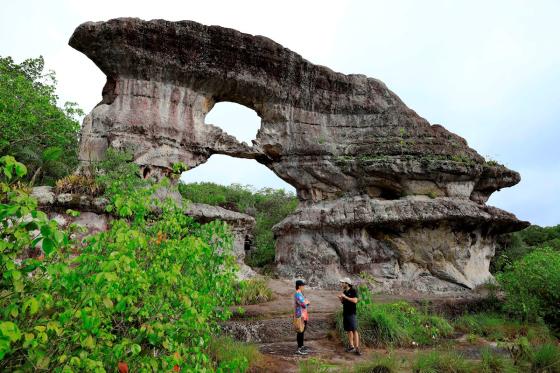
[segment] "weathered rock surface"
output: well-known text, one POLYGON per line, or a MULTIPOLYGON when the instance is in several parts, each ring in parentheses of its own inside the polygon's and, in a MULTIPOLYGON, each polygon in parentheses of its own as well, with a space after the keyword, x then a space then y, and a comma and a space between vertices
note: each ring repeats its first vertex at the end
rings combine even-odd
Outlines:
MULTIPOLYGON (((32 194, 38 201, 40 209, 48 213, 49 217, 56 220, 60 226, 67 227, 72 222, 87 229, 80 236, 94 234, 107 229, 112 216, 105 211, 108 201, 102 197, 93 197, 82 194, 56 193, 52 187, 47 186, 33 187, 32 194), (80 212, 79 216, 74 217, 66 213, 67 209, 72 209, 80 212)), ((234 241, 233 246, 234 254, 237 258, 240 269, 237 275, 242 279, 254 276, 255 272, 244 263, 247 242, 252 242, 255 225, 255 219, 249 215, 225 209, 221 207, 203 204, 189 203, 184 209, 186 215, 193 217, 198 223, 205 224, 215 220, 220 220, 227 223, 232 233, 234 241)))
POLYGON ((519 183, 519 174, 493 162, 487 162, 461 138, 439 125, 432 125, 408 107, 379 80, 360 75, 345 75, 314 64, 267 38, 245 34, 234 30, 187 21, 176 22, 124 18, 80 25, 70 39, 70 45, 88 56, 107 76, 102 100, 84 120, 81 138, 80 158, 85 162, 101 158, 108 147, 133 149, 135 162, 142 166, 145 175, 166 172, 175 162, 182 161, 192 168, 204 163, 213 153, 256 159, 296 188, 303 208, 278 226, 277 259, 281 272, 288 275, 305 275, 320 284, 330 283, 337 274, 365 272, 394 283, 396 278, 413 286, 427 273, 435 280, 471 287, 489 278, 488 258, 492 256, 495 234, 519 229, 526 225, 512 215, 484 206, 492 192, 519 183), (205 116, 217 101, 232 101, 254 109, 263 120, 252 146, 242 143, 213 125, 205 124, 205 116), (323 214, 330 224, 324 225, 318 212, 331 203, 338 207, 323 214), (417 195, 436 197, 433 202, 400 198, 417 195), (401 244, 384 244, 378 237, 384 234, 401 244), (343 217, 335 209, 351 212, 343 217))

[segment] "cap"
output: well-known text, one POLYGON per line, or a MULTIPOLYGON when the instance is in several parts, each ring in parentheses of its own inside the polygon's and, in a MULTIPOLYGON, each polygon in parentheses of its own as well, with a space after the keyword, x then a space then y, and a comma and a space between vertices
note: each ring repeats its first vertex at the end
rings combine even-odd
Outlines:
POLYGON ((352 285, 352 280, 351 282, 350 278, 346 277, 344 278, 343 278, 339 280, 341 283, 345 283, 349 285, 352 285))
POLYGON ((296 280, 295 284, 296 286, 297 287, 306 285, 305 281, 303 280, 296 280))

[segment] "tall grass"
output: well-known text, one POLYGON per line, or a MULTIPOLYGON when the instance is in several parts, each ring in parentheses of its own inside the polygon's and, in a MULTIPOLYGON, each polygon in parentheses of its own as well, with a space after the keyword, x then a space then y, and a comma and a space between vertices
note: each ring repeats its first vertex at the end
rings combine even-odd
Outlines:
POLYGON ((356 365, 353 371, 355 373, 397 373, 400 367, 398 361, 392 354, 382 356, 380 355, 373 356, 370 361, 356 365))
POLYGON ((491 341, 513 341, 520 337, 525 337, 529 340, 531 344, 541 344, 553 340, 552 334, 548 328, 544 323, 529 323, 509 318, 507 316, 494 313, 480 313, 476 314, 470 314, 464 315, 455 320, 454 324, 457 331, 465 333, 474 334, 485 338, 491 341))
POLYGON ((560 347, 552 344, 545 344, 535 348, 533 353, 531 357, 531 373, 560 373, 560 347))
MULTIPOLYGON (((369 346, 388 346, 431 345, 438 343, 442 339, 452 334, 453 328, 444 318, 435 315, 431 315, 419 310, 408 303, 403 301, 390 304, 374 304, 371 300, 370 294, 366 288, 359 288, 360 299, 357 310, 358 328, 362 342, 369 346)), ((342 338, 346 341, 346 334, 343 329, 342 313, 338 313, 336 319, 337 328, 342 338)))
POLYGON ((226 372, 246 372, 251 367, 261 362, 263 358, 256 345, 237 341, 230 337, 224 336, 214 337, 209 344, 209 354, 216 363, 216 370, 226 372))
POLYGON ((436 351, 433 352, 418 354, 412 368, 414 373, 472 373, 476 371, 473 364, 464 359, 462 355, 455 353, 436 351))
POLYGON ((268 287, 266 279, 262 278, 250 278, 252 279, 244 280, 240 281, 237 285, 236 292, 236 303, 239 305, 246 305, 264 303, 269 301, 273 299, 273 295, 272 290, 268 287))

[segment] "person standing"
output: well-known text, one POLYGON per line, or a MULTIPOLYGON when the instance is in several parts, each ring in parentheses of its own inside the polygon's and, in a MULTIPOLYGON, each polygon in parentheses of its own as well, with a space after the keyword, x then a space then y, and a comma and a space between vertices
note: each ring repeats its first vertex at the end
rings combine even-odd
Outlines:
POLYGON ((357 329, 357 319, 356 312, 358 300, 358 291, 354 288, 350 279, 346 277, 347 278, 340 279, 341 286, 343 291, 337 296, 343 305, 343 326, 348 336, 349 346, 346 351, 349 352, 353 352, 358 355, 362 355, 359 346, 359 335, 357 329))
POLYGON ((297 332, 297 343, 298 347, 295 354, 304 355, 308 355, 308 348, 304 344, 304 334, 307 327, 308 319, 308 311, 309 301, 305 299, 303 292, 306 283, 302 280, 297 280, 295 284, 296 290, 294 295, 295 315, 295 319, 301 318, 304 324, 302 332, 297 332))

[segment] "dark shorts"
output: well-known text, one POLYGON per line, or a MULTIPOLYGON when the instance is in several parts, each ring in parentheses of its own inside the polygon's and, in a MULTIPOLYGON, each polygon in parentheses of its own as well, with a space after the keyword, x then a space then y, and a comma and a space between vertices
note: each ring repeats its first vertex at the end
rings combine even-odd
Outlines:
POLYGON ((344 330, 348 332, 351 331, 356 331, 357 329, 357 323, 356 314, 351 314, 347 315, 343 315, 343 324, 344 330))

